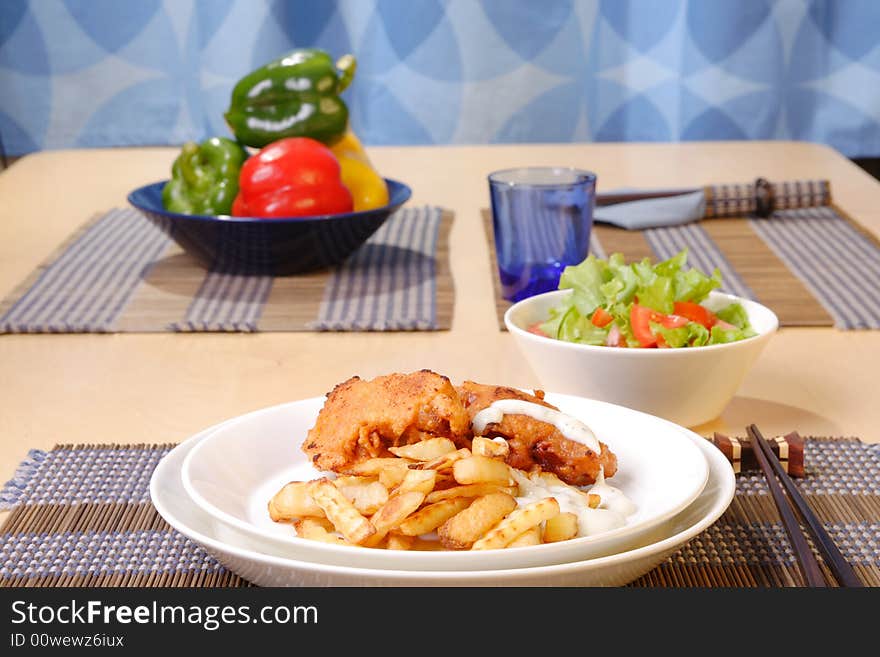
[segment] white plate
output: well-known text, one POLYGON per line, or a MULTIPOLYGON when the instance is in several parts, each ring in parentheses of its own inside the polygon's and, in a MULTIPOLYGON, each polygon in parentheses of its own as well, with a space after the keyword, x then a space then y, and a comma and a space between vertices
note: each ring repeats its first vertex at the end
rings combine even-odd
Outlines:
POLYGON ((686 543, 713 524, 729 506, 735 493, 735 480, 732 468, 721 452, 704 439, 695 436, 691 439, 705 456, 710 468, 706 487, 691 505, 644 537, 642 546, 601 558, 550 566, 491 571, 417 571, 381 570, 329 565, 269 555, 251 547, 226 543, 213 534, 213 521, 194 504, 183 488, 180 474, 183 462, 191 449, 214 429, 208 429, 181 444, 162 459, 149 482, 152 501, 159 514, 176 530, 200 545, 228 569, 249 581, 260 586, 399 586, 527 586, 546 587, 569 586, 622 586, 647 573, 686 543))
POLYGON ((618 457, 618 472, 608 481, 625 493, 638 508, 624 527, 567 541, 528 547, 475 551, 398 551, 322 543, 297 537, 291 525, 273 522, 268 515, 267 501, 288 481, 314 479, 322 474, 313 468, 300 446, 325 400, 316 397, 269 408, 236 418, 215 431, 192 450, 183 464, 182 479, 184 487, 194 502, 215 521, 215 531, 233 542, 244 535, 264 552, 294 558, 361 567, 422 570, 481 570, 529 567, 591 558, 628 548, 644 533, 685 508, 703 490, 708 474, 708 465, 700 450, 695 447, 689 431, 664 420, 616 405, 570 396, 547 393, 546 400, 585 422, 618 457))

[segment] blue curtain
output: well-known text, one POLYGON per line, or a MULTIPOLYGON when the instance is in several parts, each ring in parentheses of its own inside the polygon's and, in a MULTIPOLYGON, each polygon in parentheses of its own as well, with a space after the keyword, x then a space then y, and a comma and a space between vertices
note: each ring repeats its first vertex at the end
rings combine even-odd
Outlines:
POLYGON ((222 118, 232 86, 241 75, 294 47, 318 46, 338 56, 351 51, 360 62, 355 82, 346 95, 354 128, 366 144, 397 144, 742 139, 796 139, 826 143, 852 157, 880 155, 880 3, 876 0, 364 0, 3 0, 0 4, 0 135, 11 155, 56 148, 177 143, 228 132, 222 118))

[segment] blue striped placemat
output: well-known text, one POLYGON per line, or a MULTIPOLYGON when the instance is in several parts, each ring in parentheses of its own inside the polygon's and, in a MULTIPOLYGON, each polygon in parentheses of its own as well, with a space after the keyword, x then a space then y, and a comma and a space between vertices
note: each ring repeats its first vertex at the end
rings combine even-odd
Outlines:
POLYGON ((134 209, 114 209, 93 219, 74 234, 0 304, 0 333, 46 333, 200 331, 360 331, 442 330, 450 327, 454 298, 449 262, 448 238, 453 214, 438 207, 405 207, 391 216, 345 263, 334 269, 283 277, 234 275, 206 270, 187 257, 171 239, 134 209))
MULTIPOLYGON (((12 510, 0 530, 0 587, 19 586, 242 586, 248 583, 226 569, 206 551, 168 526, 149 501, 149 479, 159 460, 173 448, 172 444, 143 445, 60 445, 49 451, 32 451, 0 493, 0 510, 12 510)), ((634 582, 633 586, 789 586, 801 583, 794 555, 761 473, 749 470, 738 475, 736 495, 729 509, 717 522, 652 571, 634 582)), ((866 585, 880 586, 880 447, 849 438, 806 438, 804 450, 805 477, 795 481, 866 585)))

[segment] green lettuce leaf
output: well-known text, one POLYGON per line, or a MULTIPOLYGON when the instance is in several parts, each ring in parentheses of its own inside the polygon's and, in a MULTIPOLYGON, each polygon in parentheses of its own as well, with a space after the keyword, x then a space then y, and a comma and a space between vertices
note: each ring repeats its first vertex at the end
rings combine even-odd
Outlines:
POLYGON ((711 328, 711 335, 708 344, 722 344, 739 341, 744 339, 747 337, 751 337, 754 333, 750 335, 742 329, 734 327, 730 329, 721 327, 716 325, 711 328))
POLYGON ((672 313, 674 302, 674 291, 673 282, 670 277, 655 275, 652 281, 638 290, 638 298, 639 304, 667 314, 672 313))
POLYGON ((559 289, 572 289, 571 301, 582 315, 590 315, 598 307, 604 303, 605 298, 601 291, 601 287, 605 281, 602 271, 608 266, 591 254, 587 259, 578 265, 566 267, 563 271, 558 285, 559 289))
POLYGON ((693 346, 703 346, 709 343, 710 335, 710 331, 700 324, 695 322, 689 322, 686 326, 677 328, 670 329, 657 324, 651 324, 656 333, 662 336, 667 346, 671 348, 677 348, 693 346))
POLYGON ((566 341, 583 344, 598 345, 604 345, 607 337, 608 332, 608 328, 600 328, 593 325, 590 319, 578 313, 576 307, 572 307, 561 319, 558 326, 557 335, 558 338, 566 341))
POLYGON ((549 315, 548 320, 540 324, 540 329, 545 335, 556 338, 559 338, 559 326, 566 315, 573 306, 569 298, 568 302, 549 309, 549 315))
POLYGON ((717 268, 713 272, 712 276, 708 277, 697 270, 693 269, 678 272, 674 275, 675 287, 675 301, 690 301, 698 303, 706 298, 712 290, 721 287, 721 271, 717 268))
POLYGON ((718 318, 741 329, 749 328, 749 322, 747 313, 741 303, 734 302, 719 310, 715 313, 718 318))
POLYGON ((686 327, 689 333, 688 344, 695 347, 700 346, 704 346, 709 343, 710 335, 709 330, 704 326, 696 322, 690 322, 686 327))

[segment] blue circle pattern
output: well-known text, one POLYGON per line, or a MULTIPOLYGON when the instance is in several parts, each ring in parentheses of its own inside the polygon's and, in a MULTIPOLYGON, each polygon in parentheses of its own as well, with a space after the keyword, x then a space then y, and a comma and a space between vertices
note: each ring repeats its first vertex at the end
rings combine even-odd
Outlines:
POLYGON ((485 3, 484 9, 492 25, 507 45, 519 55, 524 62, 531 61, 552 42, 560 30, 572 20, 572 5, 571 0, 549 3, 502 2, 497 1, 485 3))
POLYGON ((721 63, 733 53, 768 21, 770 14, 770 8, 767 0, 750 0, 746 2, 693 2, 688 4, 687 12, 688 32, 702 53, 712 62, 721 63))
POLYGON ((135 3, 121 3, 116 0, 64 0, 64 5, 72 18, 82 29, 87 34, 108 53, 116 53, 141 34, 143 26, 148 24, 158 11, 160 6, 159 0, 141 0, 135 3))
POLYGON ((880 52, 875 29, 880 22, 880 2, 872 1, 777 3, 765 0, 732 3, 637 0, 594 3, 485 0, 481 3, 449 3, 436 0, 338 2, 218 0, 117 2, 113 0, 3 0, 0 7, 0 133, 12 155, 50 148, 176 143, 229 132, 221 118, 232 86, 241 75, 294 47, 319 46, 336 55, 353 52, 360 62, 354 85, 346 92, 354 127, 367 144, 396 144, 738 139, 796 139, 828 143, 850 156, 880 155, 880 52))
POLYGON ((647 52, 660 43, 669 31, 673 28, 676 16, 680 11, 683 4, 682 0, 667 1, 661 6, 652 0, 632 0, 628 2, 602 2, 601 9, 602 18, 613 28, 620 38, 626 40, 632 47, 640 52, 647 52))
POLYGON ((0 49, 2 49, 9 36, 13 34, 27 11, 27 4, 26 0, 6 0, 8 1, 0 5, 0 49))

